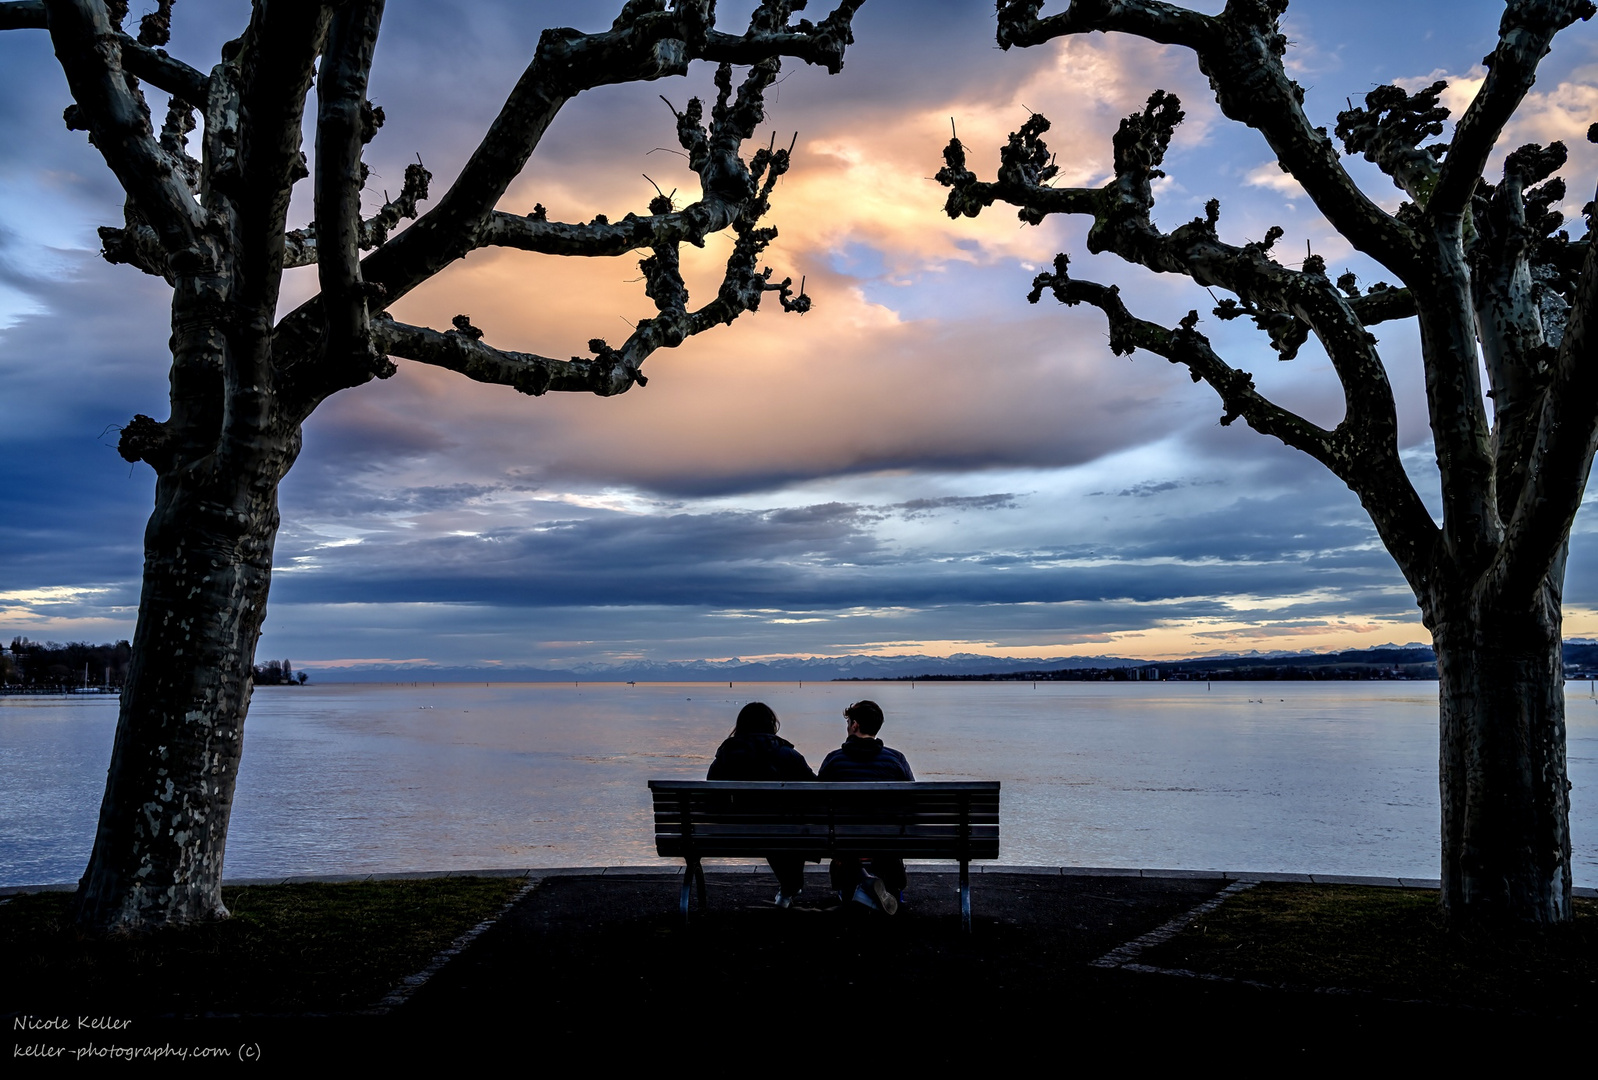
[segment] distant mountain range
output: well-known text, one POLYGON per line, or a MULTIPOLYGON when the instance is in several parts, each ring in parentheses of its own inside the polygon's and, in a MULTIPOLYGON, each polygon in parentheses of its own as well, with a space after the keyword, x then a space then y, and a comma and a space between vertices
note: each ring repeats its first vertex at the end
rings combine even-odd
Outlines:
POLYGON ((690 682, 727 681, 761 682, 828 681, 838 679, 896 679, 932 674, 946 676, 978 676, 991 673, 1069 667, 1128 668, 1146 663, 1137 659, 1118 657, 1067 657, 1020 660, 976 654, 957 654, 946 657, 918 655, 886 656, 854 655, 822 658, 746 661, 741 659, 664 662, 639 661, 608 665, 586 664, 564 669, 497 666, 450 667, 423 665, 368 665, 359 667, 312 669, 315 682, 380 682, 428 680, 458 682, 483 681, 495 682, 624 681, 653 682, 686 681, 690 682))
MULTIPOLYGON (((1019 659, 971 653, 939 657, 920 655, 878 656, 852 655, 838 657, 752 661, 739 659, 666 662, 640 661, 609 665, 587 664, 565 669, 495 666, 370 665, 319 669, 308 663, 314 682, 696 682, 775 682, 853 680, 974 679, 987 681, 1169 678, 1199 679, 1435 678, 1435 658, 1431 646, 1412 643, 1330 653, 1284 652, 1252 652, 1163 661, 1108 656, 1019 659)), ((1569 638, 1564 647, 1567 675, 1588 679, 1598 672, 1598 640, 1569 638)))
MULTIPOLYGON (((608 665, 588 664, 562 669, 496 666, 370 665, 346 668, 310 668, 315 682, 565 682, 710 682, 773 682, 855 680, 950 679, 1014 680, 1018 679, 1171 678, 1435 678, 1435 659, 1431 646, 1413 643, 1331 653, 1253 652, 1164 661, 1108 656, 1019 659, 971 653, 939 657, 920 655, 880 656, 851 655, 838 657, 750 661, 740 659, 667 662, 639 661, 608 665)), ((1598 641, 1572 638, 1565 643, 1565 665, 1572 674, 1598 671, 1598 641)))

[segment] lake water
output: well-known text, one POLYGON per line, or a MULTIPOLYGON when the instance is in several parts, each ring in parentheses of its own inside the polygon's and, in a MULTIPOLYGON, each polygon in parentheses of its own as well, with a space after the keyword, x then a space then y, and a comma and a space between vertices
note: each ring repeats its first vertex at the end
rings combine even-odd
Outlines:
MULTIPOLYGON (((701 778, 742 703, 764 699, 783 720, 782 731, 814 764, 844 738, 841 708, 865 695, 885 706, 884 740, 905 752, 920 779, 1001 779, 1004 863, 1437 876, 1439 816, 1435 682, 1292 683, 1106 683, 724 684, 332 684, 255 691, 226 862, 228 876, 655 863, 647 778, 701 778)), ((0 885, 76 881, 90 850, 114 730, 115 698, 0 698, 0 885)), ((1585 683, 1567 686, 1575 883, 1598 886, 1598 703, 1585 683)))

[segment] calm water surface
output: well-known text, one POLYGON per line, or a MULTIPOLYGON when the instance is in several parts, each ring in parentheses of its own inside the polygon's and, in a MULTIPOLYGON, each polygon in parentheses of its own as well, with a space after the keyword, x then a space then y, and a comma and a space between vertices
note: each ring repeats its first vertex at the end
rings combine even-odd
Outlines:
MULTIPOLYGON (((856 697, 873 696, 887 712, 884 740, 905 752, 920 779, 998 779, 1004 783, 1002 862, 1018 863, 1436 876, 1439 822, 1436 683, 1368 683, 1086 683, 754 684, 663 684, 325 685, 255 691, 226 862, 229 876, 655 862, 647 778, 701 778, 742 703, 758 698, 774 706, 789 737, 814 765, 844 738, 841 708, 856 697)), ((0 698, 0 884, 75 881, 90 850, 115 725, 115 699, 0 698)), ((1598 703, 1584 683, 1567 687, 1575 882, 1598 886, 1598 703)))

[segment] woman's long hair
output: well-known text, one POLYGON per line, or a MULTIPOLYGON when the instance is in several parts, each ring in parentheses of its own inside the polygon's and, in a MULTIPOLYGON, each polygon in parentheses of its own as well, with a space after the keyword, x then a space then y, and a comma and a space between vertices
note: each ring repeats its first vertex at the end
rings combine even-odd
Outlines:
POLYGON ((734 729, 728 737, 736 737, 741 735, 764 734, 775 735, 780 727, 780 723, 774 711, 763 702, 750 702, 742 708, 737 718, 734 729))

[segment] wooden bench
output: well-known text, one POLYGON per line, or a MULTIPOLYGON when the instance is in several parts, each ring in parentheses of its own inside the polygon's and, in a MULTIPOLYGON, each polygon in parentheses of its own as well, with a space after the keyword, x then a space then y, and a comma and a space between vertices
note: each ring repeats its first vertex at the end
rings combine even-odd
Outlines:
POLYGON ((814 860, 873 854, 912 859, 946 859, 959 861, 961 917, 964 928, 970 930, 970 861, 998 858, 1000 782, 866 782, 850 783, 651 780, 657 854, 686 861, 679 903, 684 916, 688 916, 691 886, 697 883, 701 911, 707 903, 702 859, 788 857, 814 860))

